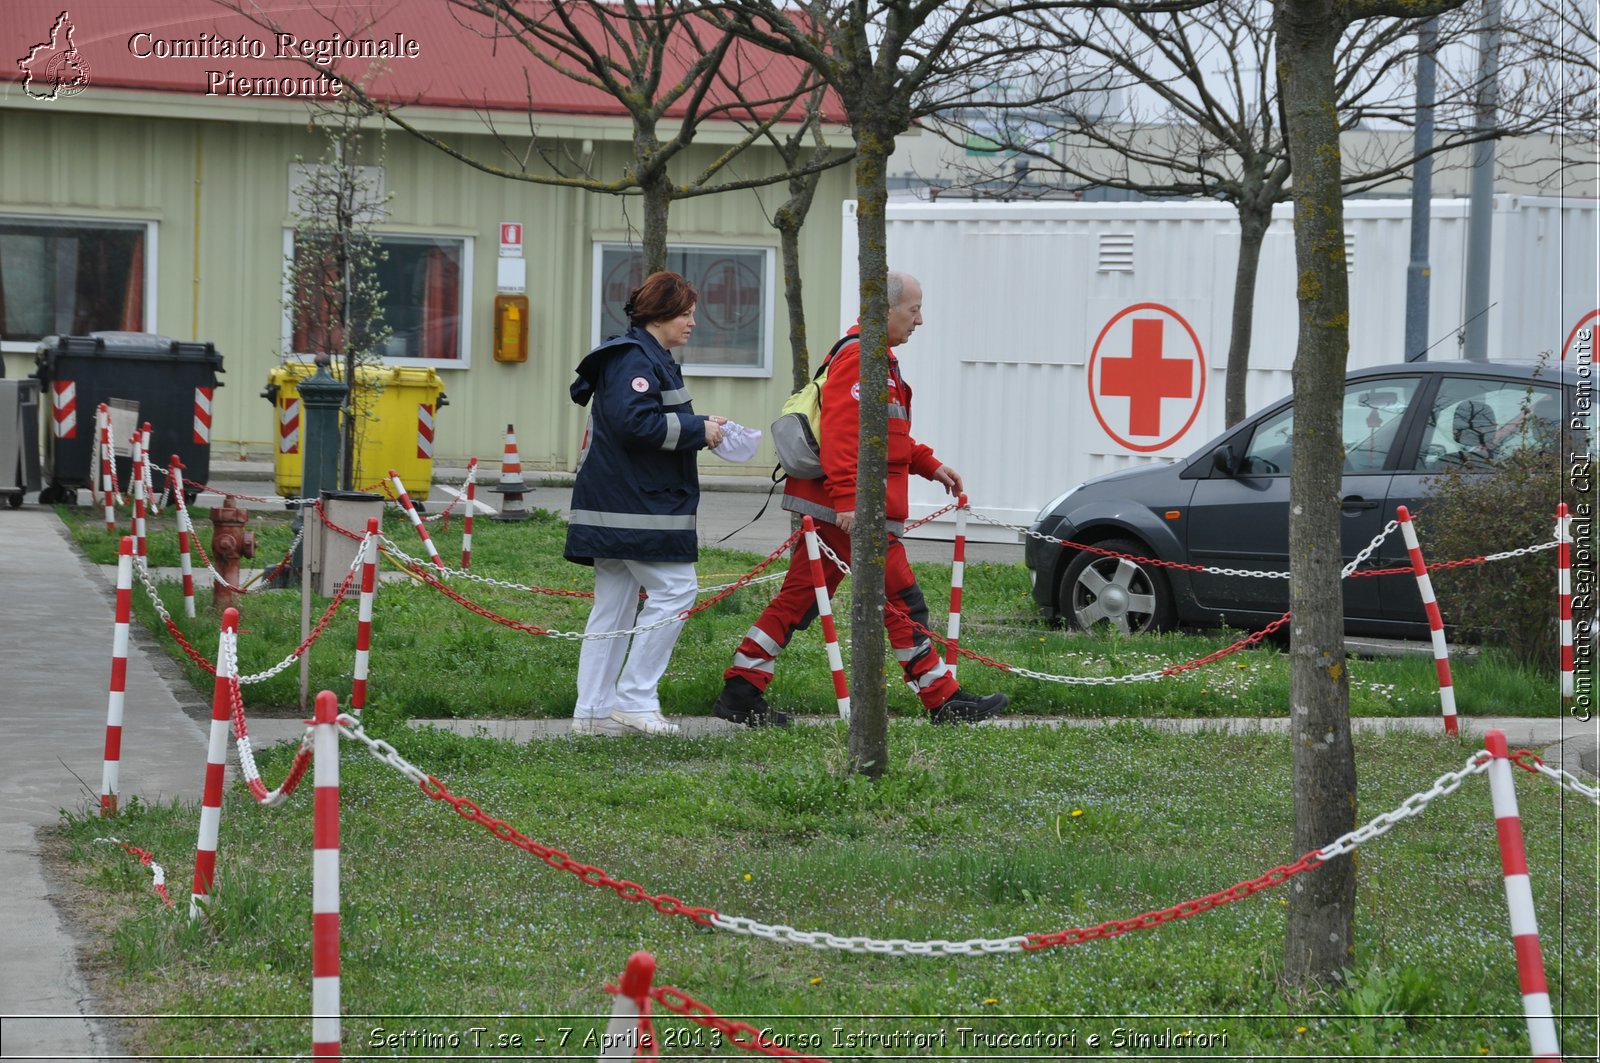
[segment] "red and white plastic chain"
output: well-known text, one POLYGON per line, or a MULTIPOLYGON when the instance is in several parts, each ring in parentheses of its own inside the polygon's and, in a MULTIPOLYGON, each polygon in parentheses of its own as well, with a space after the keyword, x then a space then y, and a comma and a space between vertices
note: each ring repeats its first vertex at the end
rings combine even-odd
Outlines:
POLYGON ((142 559, 134 557, 133 571, 139 579, 165 627, 186 655, 198 666, 209 673, 215 674, 216 666, 191 644, 171 616, 161 599, 146 565, 142 563, 142 559))
MULTIPOLYGON (((982 654, 963 644, 955 647, 958 656, 979 664, 1026 678, 1063 685, 1104 686, 1155 681, 1206 666, 1260 642, 1290 620, 1290 613, 1285 613, 1262 629, 1202 658, 1143 672, 1116 676, 1067 676, 1038 671, 982 654)), ((947 637, 911 619, 908 612, 897 603, 887 600, 886 607, 905 617, 914 630, 945 650, 951 646, 947 637)), ((850 567, 820 539, 818 546, 846 575, 850 574, 850 567)))
POLYGON ((1189 917, 1241 899, 1290 879, 1387 832, 1397 823, 1421 813, 1432 800, 1455 791, 1466 777, 1486 771, 1489 758, 1482 750, 1472 756, 1461 771, 1441 775, 1430 788, 1406 799, 1394 812, 1379 815, 1365 825, 1290 864, 1281 866, 1221 891, 1121 920, 1113 920, 1091 927, 968 941, 887 939, 837 936, 826 932, 806 932, 784 925, 767 925, 748 918, 723 915, 714 908, 689 906, 675 896, 652 894, 635 882, 615 879, 599 867, 578 862, 563 851, 533 841, 506 822, 486 814, 475 802, 450 793, 444 783, 406 760, 391 744, 368 736, 355 718, 343 713, 338 718, 342 735, 364 743, 375 758, 405 775, 429 797, 450 804, 461 817, 484 827, 492 835, 537 857, 552 868, 570 873, 591 886, 610 889, 622 899, 635 903, 647 901, 661 914, 684 917, 714 928, 773 941, 857 953, 905 955, 961 954, 966 955, 1029 951, 1111 937, 1189 917))
POLYGON ((205 549, 200 535, 194 531, 194 524, 185 501, 180 497, 175 500, 183 520, 187 522, 191 531, 190 540, 198 554, 204 567, 210 574, 215 585, 239 594, 249 594, 264 590, 265 586, 252 589, 251 585, 257 583, 270 584, 284 568, 291 563, 295 551, 303 541, 304 529, 297 533, 283 559, 272 570, 265 570, 242 586, 235 586, 227 582, 215 568, 205 549))
MULTIPOLYGON (((650 1014, 650 1002, 659 1003, 662 1007, 695 1023, 722 1033, 729 1043, 748 1052, 809 1063, 829 1063, 826 1059, 804 1054, 782 1046, 771 1040, 757 1027, 745 1022, 727 1019, 715 1013, 710 1007, 673 986, 652 986, 641 1008, 638 1059, 659 1059, 653 1021, 650 1014)), ((621 992, 620 985, 613 983, 604 987, 606 992, 615 995, 621 992)))
POLYGON ((1510 755, 1510 760, 1530 773, 1544 776, 1562 788, 1570 791, 1600 806, 1600 789, 1589 786, 1567 771, 1550 767, 1538 755, 1527 749, 1519 749, 1510 755))
POLYGON ((284 782, 276 789, 269 791, 262 780, 253 755, 253 748, 249 738, 238 672, 236 639, 224 639, 221 656, 228 665, 228 687, 232 707, 231 716, 237 754, 241 772, 254 799, 265 807, 276 807, 284 803, 293 793, 312 762, 313 729, 308 725, 284 782))
POLYGON ((341 734, 366 746, 374 758, 396 770, 416 784, 428 797, 448 804, 463 818, 483 826, 493 836, 537 857, 552 868, 573 874, 588 885, 610 889, 622 899, 633 903, 646 902, 663 914, 684 917, 706 926, 717 913, 714 909, 691 907, 668 895, 653 895, 636 883, 615 879, 598 867, 576 861, 563 851, 542 845, 517 831, 506 822, 487 815, 475 802, 451 794, 443 782, 407 761, 390 743, 371 737, 354 717, 341 713, 338 718, 341 734))
POLYGON ((359 572, 364 551, 358 550, 346 574, 336 590, 327 608, 306 638, 286 657, 266 670, 249 675, 239 676, 238 682, 247 685, 264 681, 273 677, 285 670, 301 657, 322 634, 337 612, 359 572))
POLYGON ((468 484, 475 482, 478 466, 474 458, 461 484, 458 492, 452 492, 451 500, 439 513, 424 516, 420 518, 425 522, 444 521, 443 527, 448 529, 448 520, 455 507, 462 502, 465 497, 468 484))
MULTIPOLYGON (((1241 577, 1287 579, 1291 573, 1284 571, 1263 571, 1204 566, 1112 551, 1097 546, 1037 533, 1026 527, 1005 523, 972 510, 969 515, 975 520, 1019 533, 1028 537, 1055 544, 1067 549, 1073 549, 1104 556, 1124 559, 1151 566, 1192 572, 1241 577)), ((1428 563, 1426 567, 1429 572, 1469 566, 1509 559, 1558 547, 1558 541, 1552 541, 1481 556, 1428 563)), ((1351 571, 1346 578, 1360 578, 1414 574, 1410 566, 1393 567, 1351 571)))
POLYGON ((726 586, 717 593, 696 603, 693 607, 651 624, 628 629, 603 632, 575 632, 550 629, 508 618, 472 601, 446 585, 429 570, 433 567, 410 557, 404 563, 397 560, 406 556, 387 538, 381 539, 385 552, 393 556, 407 573, 472 612, 503 626, 531 634, 577 641, 621 638, 679 623, 721 601, 739 589, 752 583, 764 570, 782 557, 799 537, 800 532, 794 532, 776 549, 739 580, 726 586))
POLYGON ((136 858, 139 863, 150 870, 153 879, 152 886, 153 891, 163 902, 169 908, 174 906, 174 902, 166 887, 164 870, 160 864, 155 862, 152 853, 114 837, 94 838, 95 843, 115 844, 136 858))

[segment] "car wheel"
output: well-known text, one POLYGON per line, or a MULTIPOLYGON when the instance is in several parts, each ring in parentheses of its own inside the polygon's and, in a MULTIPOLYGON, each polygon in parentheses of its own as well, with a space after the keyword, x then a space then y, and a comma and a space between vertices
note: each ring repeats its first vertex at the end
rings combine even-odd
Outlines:
MULTIPOLYGON (((1063 574, 1058 594, 1059 612, 1070 627, 1085 631, 1104 623, 1124 633, 1166 630, 1175 621, 1172 596, 1164 575, 1156 567, 1123 557, 1080 550, 1067 566, 1063 574)), ((1149 548, 1138 542, 1120 539, 1109 539, 1096 544, 1100 549, 1135 557, 1150 555, 1149 548)))

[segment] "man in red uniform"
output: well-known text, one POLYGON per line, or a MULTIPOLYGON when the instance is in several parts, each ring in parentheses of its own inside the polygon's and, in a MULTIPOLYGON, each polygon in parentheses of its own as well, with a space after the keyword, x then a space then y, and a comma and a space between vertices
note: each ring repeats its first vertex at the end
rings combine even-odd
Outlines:
MULTIPOLYGON (((897 661, 935 723, 978 723, 1000 714, 1008 703, 1006 694, 974 695, 962 690, 925 634, 930 615, 899 538, 908 512, 908 475, 912 473, 940 483, 954 496, 963 490, 961 476, 910 435, 911 390, 902 379, 893 348, 905 343, 923 321, 921 285, 909 274, 888 274, 888 463, 885 512, 889 537, 885 559, 886 627, 897 661)), ((876 390, 859 387, 860 344, 858 338, 837 348, 822 387, 820 445, 823 476, 816 479, 787 479, 782 508, 815 518, 820 539, 846 563, 850 558, 850 533, 855 517, 860 394, 876 390)), ((796 631, 806 628, 818 614, 803 540, 798 542, 782 589, 739 643, 714 710, 717 717, 747 726, 788 725, 788 716, 769 707, 762 694, 774 675, 775 659, 796 631)), ((843 576, 838 566, 825 557, 822 568, 830 597, 843 576)), ((859 336, 859 324, 851 328, 846 338, 859 336)))

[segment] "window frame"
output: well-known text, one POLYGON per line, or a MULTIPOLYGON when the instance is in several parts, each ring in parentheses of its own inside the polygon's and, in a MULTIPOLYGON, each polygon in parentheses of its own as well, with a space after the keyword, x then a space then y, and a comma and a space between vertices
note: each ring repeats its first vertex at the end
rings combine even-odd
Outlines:
MULTIPOLYGON (((694 241, 669 242, 668 250, 698 251, 757 252, 762 254, 763 270, 762 312, 764 325, 759 364, 744 366, 714 365, 689 361, 679 362, 684 377, 770 379, 774 372, 777 248, 769 244, 718 243, 694 241)), ((597 238, 592 241, 591 299, 591 348, 603 341, 602 322, 603 259, 606 249, 638 250, 625 240, 597 238)), ((687 351, 693 351, 692 340, 687 351)))
MULTIPOLYGON (((372 235, 381 241, 390 238, 414 238, 441 241, 458 241, 462 247, 460 268, 461 288, 458 321, 458 357, 451 359, 382 356, 381 361, 385 366, 428 368, 444 370, 465 370, 471 368, 473 291, 472 274, 475 248, 473 235, 459 232, 432 232, 384 227, 372 229, 372 235)), ((289 270, 293 259, 296 228, 286 223, 283 229, 282 255, 280 265, 282 276, 281 298, 280 349, 289 358, 317 353, 292 351, 293 331, 289 270)))
MULTIPOLYGON (((0 222, 19 221, 44 225, 58 223, 87 227, 142 228, 145 240, 144 270, 143 333, 159 334, 156 310, 158 302, 159 220, 133 217, 59 214, 39 214, 15 211, 0 212, 0 222)), ((0 353, 34 353, 42 340, 0 340, 0 353)))

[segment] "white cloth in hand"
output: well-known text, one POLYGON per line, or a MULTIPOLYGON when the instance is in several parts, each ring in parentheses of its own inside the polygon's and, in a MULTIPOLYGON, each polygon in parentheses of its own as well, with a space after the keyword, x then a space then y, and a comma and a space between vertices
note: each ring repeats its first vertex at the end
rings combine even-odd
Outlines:
POLYGON ((730 420, 722 425, 723 436, 720 444, 712 449, 712 453, 728 462, 739 463, 746 462, 755 455, 763 435, 761 430, 747 427, 730 420))

